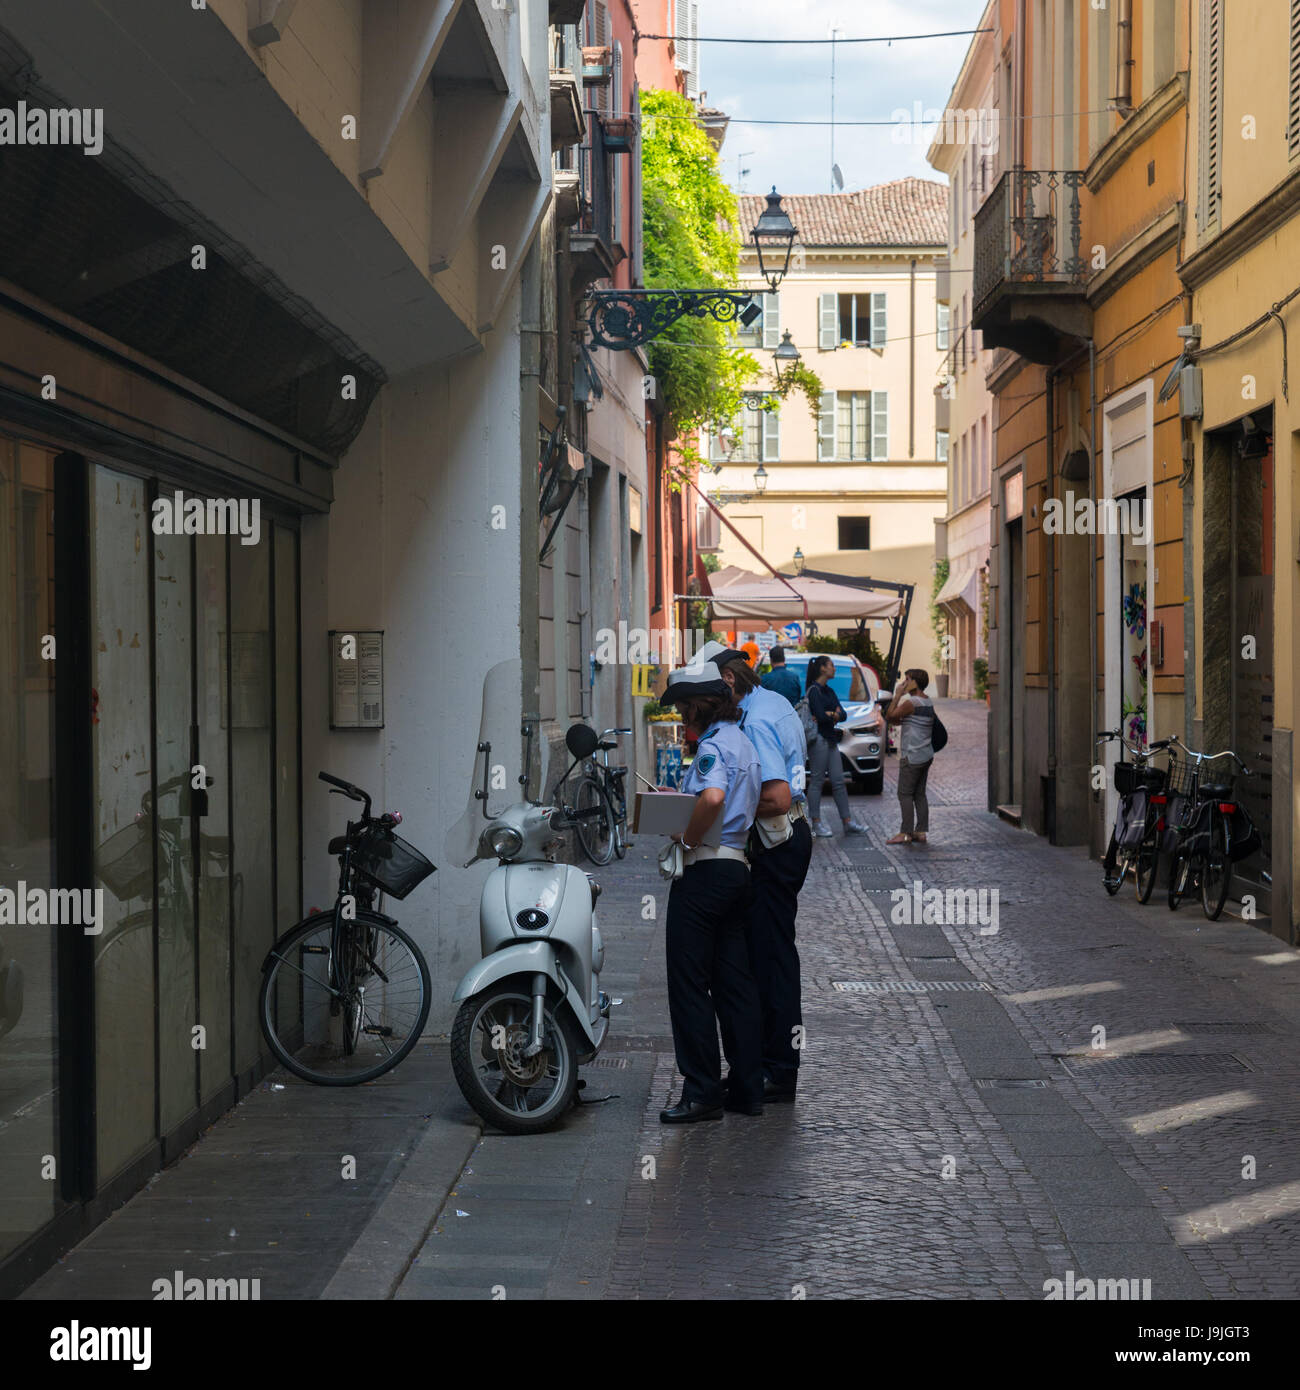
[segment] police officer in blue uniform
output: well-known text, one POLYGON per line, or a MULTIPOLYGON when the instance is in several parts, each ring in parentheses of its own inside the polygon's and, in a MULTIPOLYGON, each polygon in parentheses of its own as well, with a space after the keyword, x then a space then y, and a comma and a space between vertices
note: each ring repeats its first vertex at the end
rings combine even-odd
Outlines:
POLYGON ((672 672, 661 702, 678 705, 687 731, 699 740, 696 753, 680 787, 697 798, 685 832, 673 837, 684 846, 684 871, 670 889, 666 926, 667 984, 677 1066, 684 1079, 680 1102, 660 1113, 663 1123, 690 1123, 721 1118, 724 1108, 750 1115, 761 1114, 763 1092, 760 1003, 744 939, 751 887, 745 848, 760 796, 761 780, 758 753, 739 727, 740 709, 733 692, 712 662, 701 662, 672 672), (717 1035, 719 1023, 728 1042, 730 1089, 724 1095, 717 1035), (720 846, 706 846, 700 842, 720 818, 720 846))
MULTIPOLYGON (((713 662, 738 697, 742 713, 741 728, 755 747, 760 759, 761 794, 749 847, 753 895, 746 926, 751 965, 758 986, 763 1018, 764 1099, 770 1101, 793 1101, 797 1085, 802 1036, 800 963, 794 935, 799 893, 806 878, 812 852, 812 832, 806 809, 806 741, 800 719, 784 696, 761 686, 743 653, 712 640, 702 648, 694 660, 713 662)), ((730 1055, 729 1039, 724 1031, 724 1045, 730 1055)))

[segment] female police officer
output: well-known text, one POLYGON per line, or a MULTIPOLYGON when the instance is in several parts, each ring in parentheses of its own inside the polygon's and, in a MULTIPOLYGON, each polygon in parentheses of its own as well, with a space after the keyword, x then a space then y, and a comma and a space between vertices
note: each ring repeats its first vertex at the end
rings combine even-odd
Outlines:
POLYGON ((763 1094, 760 1005, 744 934, 750 893, 749 874, 744 848, 761 792, 759 756, 738 725, 741 709, 714 662, 704 661, 672 672, 661 702, 678 705, 686 730, 698 739, 698 750, 681 783, 682 791, 696 794, 696 804, 684 833, 674 836, 685 850, 683 875, 671 886, 666 923, 667 983, 677 1065, 684 1078, 681 1101, 660 1113, 663 1123, 688 1123, 721 1118, 724 1100, 717 1035, 719 1020, 729 1044, 730 1084, 725 1108, 748 1114, 761 1114, 763 1094), (721 816, 721 844, 716 848, 701 845, 701 840, 721 816))

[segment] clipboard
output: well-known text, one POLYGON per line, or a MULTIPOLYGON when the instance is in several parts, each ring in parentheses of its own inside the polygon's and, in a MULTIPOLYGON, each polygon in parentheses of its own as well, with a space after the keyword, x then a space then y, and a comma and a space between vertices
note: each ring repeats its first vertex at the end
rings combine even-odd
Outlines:
MULTIPOLYGON (((670 791, 660 792, 638 792, 636 796, 633 834, 666 835, 684 831, 692 815, 697 795, 670 791)), ((720 846, 724 812, 720 807, 717 817, 702 838, 701 843, 713 847, 720 846)))

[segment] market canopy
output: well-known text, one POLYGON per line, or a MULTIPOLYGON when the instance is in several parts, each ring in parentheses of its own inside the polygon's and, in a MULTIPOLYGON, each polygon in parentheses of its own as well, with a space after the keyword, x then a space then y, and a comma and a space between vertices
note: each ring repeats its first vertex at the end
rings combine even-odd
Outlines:
POLYGON ((903 596, 800 576, 782 579, 756 574, 733 565, 707 575, 708 593, 687 597, 711 600, 715 618, 740 621, 766 621, 776 626, 803 619, 805 602, 810 620, 896 618, 902 616, 905 606, 903 596))

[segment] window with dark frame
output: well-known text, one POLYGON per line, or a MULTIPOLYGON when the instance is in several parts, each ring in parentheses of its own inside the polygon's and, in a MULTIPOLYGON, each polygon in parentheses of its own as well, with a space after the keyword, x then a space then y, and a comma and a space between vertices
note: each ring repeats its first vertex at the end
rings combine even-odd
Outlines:
POLYGON ((851 550, 870 550, 870 518, 865 516, 840 516, 838 520, 838 549, 842 551, 851 550))

